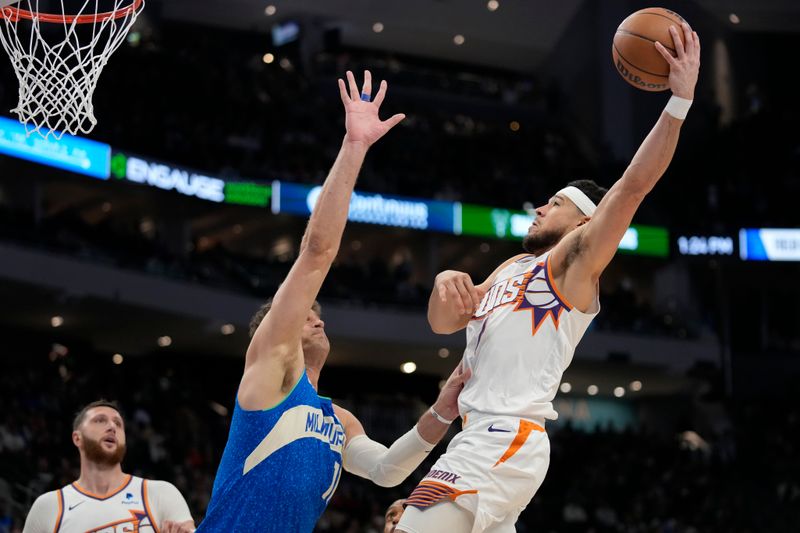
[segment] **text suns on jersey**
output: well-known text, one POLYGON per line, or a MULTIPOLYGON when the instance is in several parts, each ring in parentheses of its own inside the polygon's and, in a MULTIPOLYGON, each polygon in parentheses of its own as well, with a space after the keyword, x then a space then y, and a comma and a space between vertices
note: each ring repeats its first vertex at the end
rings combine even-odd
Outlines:
POLYGON ((513 276, 495 283, 487 292, 471 320, 482 320, 499 308, 514 305, 513 312, 530 310, 532 321, 532 334, 535 334, 548 316, 552 318, 554 326, 558 329, 560 317, 563 311, 570 311, 571 307, 559 294, 553 283, 549 269, 549 262, 540 262, 531 271, 513 276))

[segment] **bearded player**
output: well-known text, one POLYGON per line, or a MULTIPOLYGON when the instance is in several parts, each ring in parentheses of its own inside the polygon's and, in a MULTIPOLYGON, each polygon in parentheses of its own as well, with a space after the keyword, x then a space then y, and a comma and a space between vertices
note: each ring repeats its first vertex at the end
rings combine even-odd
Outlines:
POLYGON ((143 479, 123 472, 121 466, 126 450, 126 438, 124 421, 115 403, 101 400, 92 403, 83 408, 74 419, 72 439, 80 454, 80 477, 74 483, 42 495, 35 501, 27 517, 23 533, 64 533, 146 531, 166 533, 190 533, 196 529, 185 500, 177 489, 169 482, 143 479))
POLYGON ((475 287, 467 274, 447 270, 437 276, 429 304, 428 316, 433 332, 447 334, 467 328, 467 345, 462 363, 474 373, 458 399, 464 427, 409 498, 397 530, 407 533, 513 532, 516 520, 542 483, 549 464, 549 443, 544 420, 558 418, 551 403, 577 344, 599 310, 598 287, 600 275, 609 264, 640 203, 660 179, 673 157, 682 124, 692 101, 699 70, 700 39, 685 23, 682 28, 685 46, 680 41, 677 27, 670 28, 677 54, 675 58, 658 42, 655 47, 670 64, 669 85, 674 94, 622 177, 607 192, 588 180, 573 182, 536 210, 537 216, 522 244, 526 254, 511 258, 498 267, 485 282, 475 287))

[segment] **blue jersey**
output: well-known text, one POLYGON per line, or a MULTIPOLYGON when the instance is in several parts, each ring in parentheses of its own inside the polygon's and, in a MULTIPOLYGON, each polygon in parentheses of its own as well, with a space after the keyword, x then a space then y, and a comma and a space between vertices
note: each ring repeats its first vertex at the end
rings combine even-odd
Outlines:
POLYGON ((246 411, 240 407, 237 398, 228 440, 216 477, 206 516, 197 532, 221 532, 248 531, 292 533, 311 532, 337 487, 342 471, 342 450, 345 438, 344 429, 334 413, 331 399, 318 396, 304 372, 285 400, 277 406, 263 411, 246 411))

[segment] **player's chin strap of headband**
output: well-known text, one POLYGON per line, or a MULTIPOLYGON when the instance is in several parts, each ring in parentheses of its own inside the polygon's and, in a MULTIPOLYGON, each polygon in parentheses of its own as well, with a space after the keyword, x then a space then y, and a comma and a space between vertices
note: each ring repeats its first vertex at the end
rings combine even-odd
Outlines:
POLYGON ((581 190, 574 186, 569 186, 564 188, 557 193, 570 199, 585 216, 592 216, 597 208, 596 204, 581 190))

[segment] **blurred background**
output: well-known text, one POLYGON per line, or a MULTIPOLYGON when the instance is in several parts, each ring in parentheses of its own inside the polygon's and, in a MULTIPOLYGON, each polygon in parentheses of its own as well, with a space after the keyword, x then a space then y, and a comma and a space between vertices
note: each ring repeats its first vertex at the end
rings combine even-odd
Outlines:
MULTIPOLYGON (((127 472, 173 481, 201 520, 227 433, 247 343, 248 319, 283 279, 296 256, 310 204, 337 152, 345 126, 335 78, 367 68, 391 85, 381 114, 405 113, 409 117, 371 150, 359 180, 340 254, 319 296, 332 350, 319 390, 356 414, 373 438, 388 444, 412 426, 460 358, 464 335, 434 336, 424 314, 434 275, 444 269, 464 270, 480 281, 506 258, 517 253, 535 208, 571 179, 590 178, 609 188, 620 175, 669 98, 629 87, 615 71, 610 51, 614 30, 624 17, 650 3, 616 0, 408 0, 390 3, 374 0, 148 0, 145 11, 102 75, 94 99, 99 124, 91 136, 57 141, 26 138, 8 111, 16 104, 18 81, 4 58, 0 78, 0 531, 20 531, 28 508, 38 495, 76 480, 79 459, 70 439, 72 415, 84 404, 101 397, 120 401, 127 416, 127 472)), ((639 211, 601 285, 602 311, 579 346, 554 404, 561 417, 547 427, 553 449, 549 475, 517 526, 521 532, 789 532, 800 525, 800 404, 795 393, 800 375, 800 224, 800 110, 791 66, 800 46, 800 4, 792 0, 678 0, 662 5, 683 15, 700 34, 703 47, 700 83, 672 166, 639 211)), ((409 492, 431 464, 425 464, 400 487, 385 490, 345 475, 318 532, 382 532, 384 508, 409 492)))

